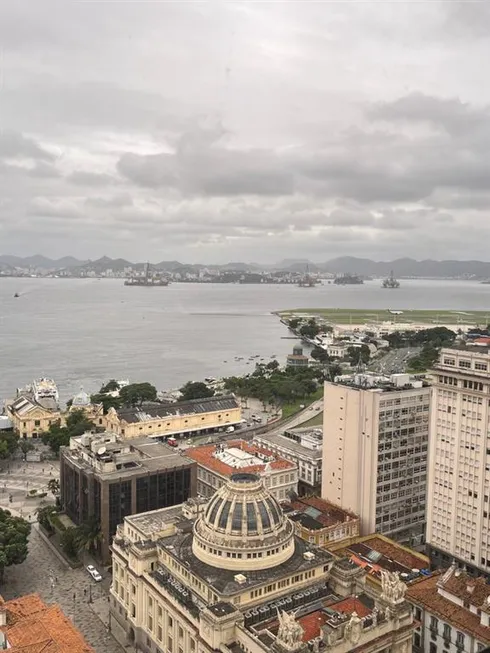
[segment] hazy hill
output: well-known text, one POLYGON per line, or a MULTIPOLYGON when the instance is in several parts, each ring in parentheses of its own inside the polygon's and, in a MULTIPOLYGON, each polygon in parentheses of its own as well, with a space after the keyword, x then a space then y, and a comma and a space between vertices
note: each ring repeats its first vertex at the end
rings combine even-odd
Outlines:
MULTIPOLYGON (((366 258, 343 256, 321 263, 314 263, 306 259, 285 259, 275 264, 232 262, 221 265, 209 264, 210 267, 225 271, 254 272, 268 269, 302 273, 308 268, 311 273, 326 272, 335 274, 346 273, 355 273, 363 276, 384 277, 392 272, 398 277, 442 278, 461 277, 467 276, 482 279, 490 279, 490 262, 449 260, 438 261, 429 259, 420 261, 410 258, 401 258, 391 261, 376 261, 366 258)), ((24 258, 10 255, 0 255, 0 269, 21 268, 35 268, 45 270, 71 269, 75 274, 79 271, 93 271, 98 274, 110 269, 119 272, 130 266, 137 270, 142 270, 145 262, 133 263, 122 258, 115 259, 105 256, 93 261, 82 261, 70 256, 57 259, 51 259, 40 255, 36 255, 24 258)), ((208 265, 202 264, 189 264, 174 261, 162 261, 151 266, 167 272, 185 272, 196 273, 208 265)))

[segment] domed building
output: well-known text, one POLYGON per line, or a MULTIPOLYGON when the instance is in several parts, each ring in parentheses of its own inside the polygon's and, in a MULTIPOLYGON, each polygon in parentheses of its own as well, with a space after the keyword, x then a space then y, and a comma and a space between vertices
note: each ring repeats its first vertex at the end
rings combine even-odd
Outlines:
POLYGON ((72 412, 76 410, 83 410, 87 417, 93 421, 97 425, 102 425, 103 411, 103 406, 101 403, 97 404, 92 403, 90 395, 84 391, 83 387, 81 387, 79 392, 73 398, 70 406, 68 412, 72 412))
POLYGON ((201 653, 342 653, 369 649, 370 653, 411 653, 414 627, 411 608, 404 599, 405 586, 394 573, 383 581, 383 594, 379 596, 365 585, 366 572, 346 559, 335 559, 332 554, 295 536, 293 525, 257 475, 249 473, 235 473, 209 501, 192 499, 180 506, 125 517, 112 543, 113 578, 110 601, 110 629, 123 646, 131 645, 144 652, 201 653))
POLYGON ((264 487, 258 475, 247 473, 237 473, 232 475, 230 480, 218 490, 209 503, 205 512, 195 521, 192 549, 195 556, 202 562, 225 569, 236 569, 239 560, 239 567, 244 570, 256 570, 269 569, 287 561, 295 552, 294 526, 283 513, 278 503, 264 487))

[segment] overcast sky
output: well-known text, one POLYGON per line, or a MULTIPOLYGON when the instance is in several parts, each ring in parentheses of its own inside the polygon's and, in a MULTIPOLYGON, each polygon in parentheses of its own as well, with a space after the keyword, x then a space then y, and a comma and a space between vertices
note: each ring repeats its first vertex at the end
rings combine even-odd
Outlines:
POLYGON ((490 85, 487 78, 490 55, 490 1, 333 2, 131 2, 0 0, 0 253, 95 258, 105 254, 136 260, 181 260, 186 262, 273 261, 288 257, 324 261, 339 255, 357 255, 386 260, 401 256, 490 260, 490 85))

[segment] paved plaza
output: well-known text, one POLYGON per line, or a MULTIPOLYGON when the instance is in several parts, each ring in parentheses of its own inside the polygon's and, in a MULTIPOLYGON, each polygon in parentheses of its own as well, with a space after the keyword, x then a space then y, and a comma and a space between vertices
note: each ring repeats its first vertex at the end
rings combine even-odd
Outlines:
MULTIPOLYGON (((83 568, 73 570, 53 553, 51 547, 39 535, 35 510, 41 505, 54 502, 54 496, 50 493, 43 499, 25 497, 30 489, 47 490, 47 483, 53 478, 59 478, 59 461, 27 462, 19 460, 3 461, 0 473, 0 507, 8 509, 14 514, 22 516, 33 524, 29 542, 29 552, 27 560, 21 565, 13 566, 6 569, 4 582, 0 589, 0 593, 6 600, 34 592, 38 593, 48 603, 58 603, 64 612, 75 624, 98 653, 121 653, 125 651, 114 639, 108 630, 108 593, 110 578, 105 576, 102 583, 96 583, 83 568)), ((99 568, 104 577, 105 572, 99 568)))
POLYGON ((66 567, 52 552, 50 547, 41 539, 36 526, 33 526, 29 543, 29 556, 23 564, 6 568, 4 582, 0 589, 0 593, 7 599, 34 592, 38 593, 48 603, 58 603, 64 612, 72 621, 98 653, 123 653, 133 648, 124 649, 112 637, 102 619, 107 615, 109 578, 105 578, 101 583, 96 583, 83 568, 74 570, 66 567), (94 603, 89 603, 91 598, 94 603))
POLYGON ((41 505, 55 502, 54 496, 47 490, 47 485, 52 478, 59 478, 59 461, 25 462, 15 458, 9 461, 3 461, 0 470, 0 507, 6 508, 32 522, 36 521, 36 509, 41 505), (43 499, 35 498, 27 498, 27 493, 34 489, 47 492, 47 496, 43 499))

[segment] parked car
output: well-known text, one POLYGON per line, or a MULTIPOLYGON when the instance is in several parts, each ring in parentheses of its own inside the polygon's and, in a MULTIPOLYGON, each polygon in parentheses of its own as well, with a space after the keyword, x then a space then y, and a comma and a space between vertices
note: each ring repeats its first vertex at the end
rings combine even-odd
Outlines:
POLYGON ((167 440, 167 444, 172 447, 178 447, 178 441, 173 438, 168 438, 167 440))
POLYGON ((88 565, 86 569, 87 569, 87 571, 92 577, 96 582, 98 582, 102 581, 102 577, 96 568, 92 565, 88 565))

